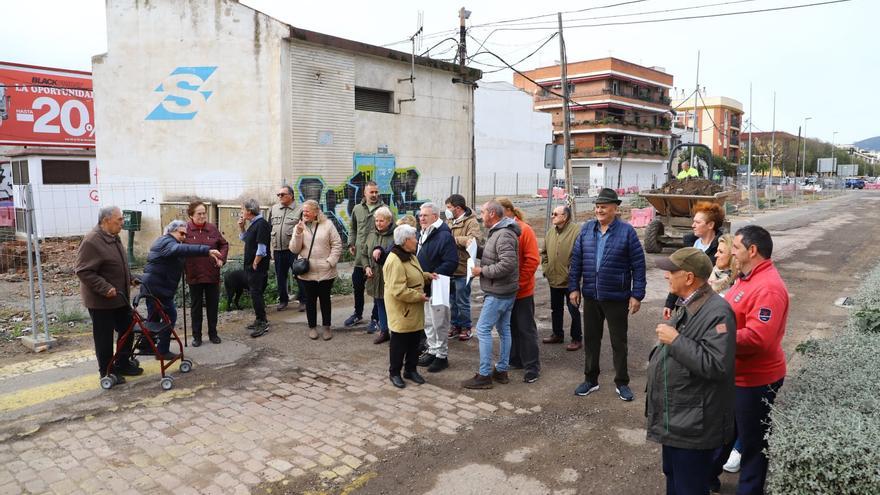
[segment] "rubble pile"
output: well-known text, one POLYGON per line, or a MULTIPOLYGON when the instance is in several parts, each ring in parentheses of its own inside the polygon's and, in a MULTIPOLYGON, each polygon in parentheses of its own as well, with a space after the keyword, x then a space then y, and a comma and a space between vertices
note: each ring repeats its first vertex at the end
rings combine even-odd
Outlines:
POLYGON ((683 180, 675 179, 671 179, 659 189, 655 192, 665 194, 677 194, 703 196, 711 196, 723 190, 721 186, 709 180, 701 178, 689 178, 683 180))

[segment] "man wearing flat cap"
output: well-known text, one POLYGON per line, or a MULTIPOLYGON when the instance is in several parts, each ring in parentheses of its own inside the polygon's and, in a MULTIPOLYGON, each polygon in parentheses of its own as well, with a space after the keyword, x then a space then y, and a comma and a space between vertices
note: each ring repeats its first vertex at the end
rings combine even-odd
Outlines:
POLYGON ((662 469, 666 478, 667 494, 708 493, 716 450, 733 440, 734 432, 736 318, 729 304, 706 283, 713 270, 711 260, 699 248, 687 247, 676 251, 670 257, 657 260, 657 266, 666 272, 670 292, 678 296, 679 310, 671 325, 663 323, 655 327, 659 342, 651 353, 647 373, 647 395, 646 400, 647 438, 662 445, 662 469))
POLYGON ((639 310, 641 300, 645 297, 646 279, 645 254, 633 227, 617 218, 618 207, 621 202, 613 189, 603 188, 595 200, 595 219, 585 223, 575 241, 571 255, 568 286, 569 299, 573 305, 579 306, 582 297, 584 301, 584 313, 585 381, 576 388, 575 395, 585 396, 598 390, 599 362, 601 341, 605 322, 607 321, 613 354, 616 391, 621 400, 632 401, 634 396, 628 385, 627 348, 628 315, 634 314, 639 310))

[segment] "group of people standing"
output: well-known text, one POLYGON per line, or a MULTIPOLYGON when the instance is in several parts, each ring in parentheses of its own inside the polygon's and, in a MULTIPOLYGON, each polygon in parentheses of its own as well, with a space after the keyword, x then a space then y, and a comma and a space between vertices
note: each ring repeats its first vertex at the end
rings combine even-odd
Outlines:
MULTIPOLYGON (((535 276, 539 265, 550 287, 552 333, 543 339, 544 344, 565 344, 564 312, 571 318, 567 351, 585 350, 584 379, 573 392, 584 397, 599 390, 601 340, 607 323, 613 357, 615 392, 623 402, 635 400, 629 385, 627 336, 629 316, 639 311, 646 294, 646 258, 634 227, 618 218, 619 198, 613 189, 603 189, 595 199, 595 218, 579 225, 566 205, 556 207, 542 247, 520 210, 504 197, 491 200, 480 206, 481 225, 463 197, 455 193, 445 200, 445 210, 433 203, 421 204, 417 220, 408 215, 398 220, 381 198, 376 183, 370 182, 351 214, 348 249, 354 257, 354 313, 343 322, 348 328, 364 323, 365 293, 374 299, 367 330, 378 344, 389 342, 389 378, 394 387, 425 383, 417 368, 436 373, 449 368, 449 339, 469 340, 474 330, 479 340, 479 365, 473 376, 461 383, 464 388, 485 389, 510 382, 510 370, 523 370, 522 382, 533 383, 540 378, 541 366, 534 300, 535 276), (476 325, 471 322, 471 283, 477 277, 484 299, 476 325), (500 349, 495 354, 492 330, 497 331, 500 349), (470 261, 474 249, 479 263, 470 261)), ((686 247, 656 262, 668 281, 669 293, 656 334, 659 342, 649 356, 646 408, 648 438, 663 445, 662 458, 668 493, 705 493, 718 487, 722 465, 742 458, 738 493, 762 493, 767 467, 765 452, 769 410, 787 372, 781 345, 788 313, 788 293, 771 259, 773 244, 768 231, 750 224, 733 234, 723 232, 724 212, 717 204, 698 203, 686 247)), ((288 308, 287 278, 294 273, 301 310, 306 312, 309 339, 331 340, 331 291, 344 246, 335 225, 325 217, 316 201, 306 201, 294 208, 292 188, 284 186, 265 220, 255 199, 242 204, 239 237, 244 243, 244 268, 256 315, 249 334, 256 338, 269 330, 263 295, 272 258, 279 284, 278 312, 288 308), (320 303, 322 329, 318 331, 317 308, 320 303)), ((175 320, 173 295, 183 272, 193 297, 193 346, 202 344, 202 308, 206 308, 209 341, 220 344, 217 328, 220 270, 228 255, 228 243, 207 218, 205 204, 194 201, 188 210, 190 222, 173 221, 151 249, 142 283, 175 320)), ((113 330, 122 333, 130 321, 129 289, 134 283, 120 239, 121 211, 113 206, 101 210, 98 225, 81 244, 76 269, 92 320, 101 376, 105 375, 112 354, 113 330)), ((121 349, 117 375, 138 375, 144 371, 124 358, 131 350, 121 349)), ((167 342, 159 342, 159 354, 169 354, 167 342)))

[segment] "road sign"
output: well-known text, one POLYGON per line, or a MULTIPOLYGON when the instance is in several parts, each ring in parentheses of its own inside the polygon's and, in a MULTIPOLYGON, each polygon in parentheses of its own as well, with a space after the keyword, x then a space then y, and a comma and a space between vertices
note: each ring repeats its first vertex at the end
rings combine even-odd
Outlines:
POLYGON ((545 144, 544 167, 546 169, 563 169, 565 165, 564 145, 556 144, 545 144))

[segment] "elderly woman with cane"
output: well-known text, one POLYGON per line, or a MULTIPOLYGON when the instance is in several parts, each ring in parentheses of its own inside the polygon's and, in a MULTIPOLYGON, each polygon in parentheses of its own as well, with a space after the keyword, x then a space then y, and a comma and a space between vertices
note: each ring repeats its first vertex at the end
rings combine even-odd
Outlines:
POLYGON ((437 276, 424 272, 416 256, 418 241, 416 229, 408 225, 401 225, 394 229, 394 245, 387 257, 383 268, 384 284, 384 301, 387 312, 390 335, 390 363, 389 374, 391 383, 397 388, 404 388, 406 384, 401 377, 401 368, 405 369, 402 377, 421 385, 426 382, 417 370, 419 351, 419 342, 424 332, 425 321, 424 310, 424 303, 429 300, 424 291, 425 284, 437 276))
MULTIPOLYGON (((199 256, 210 256, 218 267, 222 265, 222 253, 205 245, 183 244, 187 234, 187 222, 175 219, 166 226, 164 235, 157 239, 150 248, 142 280, 142 294, 155 297, 162 306, 162 310, 170 317, 172 326, 176 324, 177 314, 174 297, 184 269, 184 258, 199 256)), ((172 360, 178 355, 170 352, 170 334, 159 335, 157 359, 172 360)), ((155 306, 156 300, 148 296, 147 303, 149 318, 155 317, 156 311, 155 306)))

